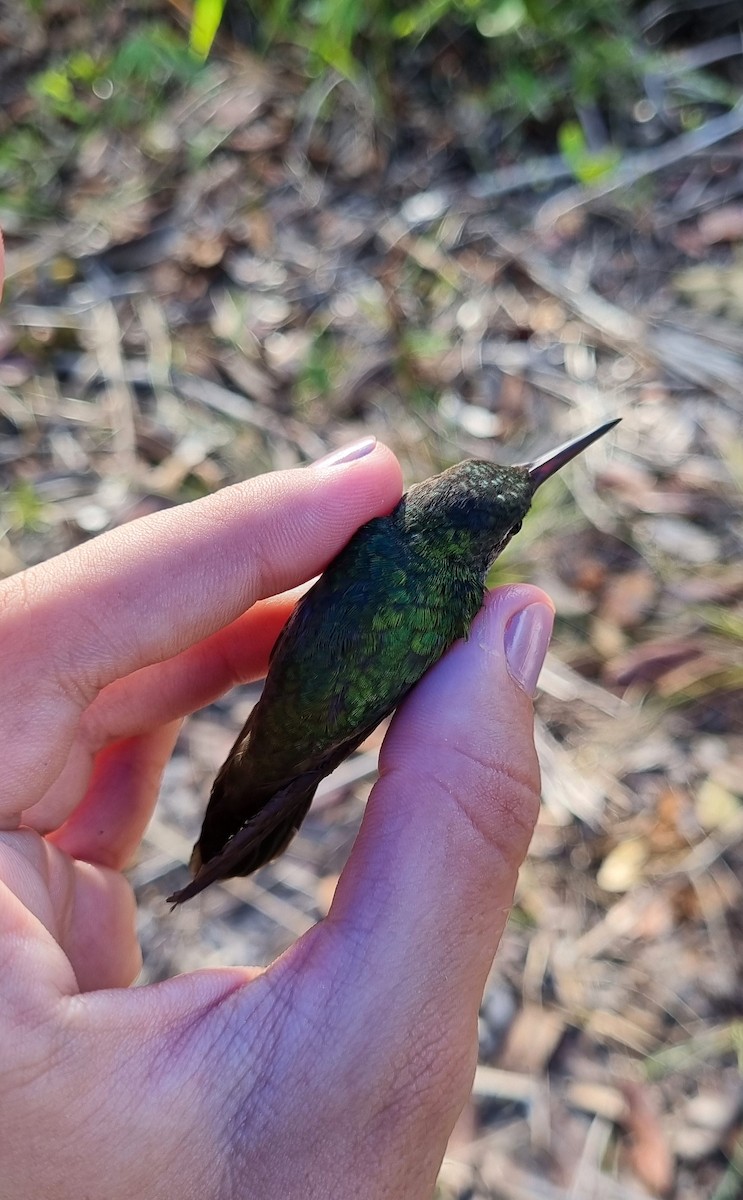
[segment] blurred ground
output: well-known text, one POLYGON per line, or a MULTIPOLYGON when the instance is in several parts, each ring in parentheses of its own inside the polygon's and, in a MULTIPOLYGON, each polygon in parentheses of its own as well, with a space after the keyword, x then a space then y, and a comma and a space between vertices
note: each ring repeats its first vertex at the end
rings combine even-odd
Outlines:
MULTIPOLYGON (((119 523, 268 469, 293 465, 369 431, 393 445, 411 482, 469 454, 522 461, 609 416, 623 415, 618 429, 543 491, 523 531, 497 566, 495 580, 524 578, 546 587, 557 603, 558 623, 536 710, 545 791, 542 817, 482 1010, 481 1068, 440 1178, 441 1199, 574 1200, 666 1196, 728 1200, 743 1194, 741 900, 743 817, 743 422, 743 110, 706 106, 693 132, 639 114, 616 179, 574 185, 563 162, 524 136, 522 154, 475 171, 470 149, 493 130, 466 100, 446 108, 414 77, 399 93, 396 121, 377 115, 362 88, 325 77, 308 86, 282 53, 264 62, 228 35, 205 70, 166 74, 157 105, 138 91, 136 121, 88 124, 50 111, 24 83, 60 55, 125 35, 127 17, 109 13, 92 34, 83 6, 59 3, 45 15, 0 16, 1 218, 8 231, 8 284, 0 337, 0 571, 7 575, 119 523), (44 155, 17 135, 35 122, 50 141, 44 155)), ((226 884, 172 916, 163 898, 180 883, 212 779, 257 693, 245 687, 188 721, 167 774, 161 803, 131 878, 139 895, 146 981, 212 963, 268 961, 324 913, 361 817, 381 734, 327 781, 291 852, 253 879, 226 884)))

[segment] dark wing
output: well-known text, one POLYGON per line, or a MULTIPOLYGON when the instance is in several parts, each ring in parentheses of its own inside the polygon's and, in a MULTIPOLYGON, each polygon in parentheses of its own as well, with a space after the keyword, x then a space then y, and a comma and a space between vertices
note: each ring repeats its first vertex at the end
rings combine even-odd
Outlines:
POLYGON ((275 793, 259 812, 228 839, 222 850, 201 864, 200 841, 194 849, 191 862, 194 878, 187 886, 168 897, 168 901, 177 905, 195 896, 214 881, 238 875, 248 875, 281 853, 290 842, 307 813, 321 776, 311 775, 299 776, 286 787, 275 793))
MULTIPOLYGON (((194 849, 190 865, 195 877, 187 886, 168 897, 168 902, 177 905, 193 897, 216 880, 249 875, 281 854, 288 846, 308 812, 318 784, 328 774, 363 741, 373 726, 348 744, 337 748, 332 759, 325 760, 317 769, 295 777, 291 782, 273 793, 260 809, 233 833, 228 832, 226 842, 222 833, 217 832, 217 840, 223 848, 202 861, 202 847, 205 842, 204 831, 194 849)), ((210 824, 214 830, 215 817, 213 813, 210 824)))
POLYGON ((482 598, 475 588, 473 612, 453 617, 446 572, 432 581, 406 543, 396 535, 392 518, 380 518, 363 526, 297 606, 274 648, 263 693, 215 781, 192 864, 197 877, 176 899, 186 899, 216 878, 249 873, 284 849, 307 811, 317 786, 394 708, 425 672, 466 629, 482 598))
MULTIPOLYGON (((447 572, 434 581, 396 530, 390 518, 380 518, 363 527, 300 602, 275 649, 265 687, 251 723, 249 761, 255 782, 286 780, 309 769, 363 731, 371 729, 386 716, 455 639, 466 631, 470 620, 452 618, 447 572)), ((482 601, 480 588, 475 610, 482 601)))

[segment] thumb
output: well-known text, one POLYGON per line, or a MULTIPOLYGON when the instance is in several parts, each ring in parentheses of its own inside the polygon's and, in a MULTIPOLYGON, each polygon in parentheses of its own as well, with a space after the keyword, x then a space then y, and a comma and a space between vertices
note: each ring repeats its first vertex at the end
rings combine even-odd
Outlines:
POLYGON ((351 960, 343 974, 384 1004, 380 990, 394 991, 396 1011, 410 1003, 446 1022, 446 1014, 471 1034, 467 1016, 476 1017, 487 975, 511 904, 519 867, 525 855, 537 816, 540 784, 533 735, 532 695, 550 638, 554 611, 548 597, 536 587, 515 584, 490 593, 466 641, 458 642, 418 685, 396 715, 382 750, 380 771, 353 854, 339 884, 329 920, 351 960))
MULTIPOLYGON (((343 1153, 351 1158, 359 1196, 431 1196, 447 1139, 472 1084, 478 1007, 538 811, 539 775, 533 742, 531 697, 552 627, 553 609, 547 597, 536 588, 515 585, 490 594, 466 641, 458 642, 415 688, 396 716, 384 743, 379 773, 353 853, 341 877, 329 915, 271 967, 262 978, 270 1001, 270 1026, 289 1031, 285 1043, 261 1041, 270 1058, 269 1087, 309 1079, 318 1096, 291 1121, 293 1144, 302 1138, 328 1159, 337 1178, 343 1153)), ((234 1046, 245 1045, 244 1018, 238 1014, 239 1035, 229 1041, 234 1070, 234 1046)), ((272 1111, 288 1112, 286 1094, 272 1111)))

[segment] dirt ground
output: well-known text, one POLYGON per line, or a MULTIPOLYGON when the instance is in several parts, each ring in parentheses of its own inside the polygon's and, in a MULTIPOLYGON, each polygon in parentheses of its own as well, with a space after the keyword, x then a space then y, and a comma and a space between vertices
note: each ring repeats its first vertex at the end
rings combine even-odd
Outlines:
MULTIPOLYGON (((646 1196, 730 1200, 743 1194, 741 900, 743 857, 743 332, 743 108, 708 107, 694 130, 661 129, 626 146, 619 172, 592 186, 574 182, 560 159, 527 140, 529 152, 475 171, 470 148, 491 126, 465 103, 442 106, 414 82, 402 93, 396 120, 378 114, 365 90, 338 79, 306 82, 286 54, 263 59, 227 34, 207 68, 173 87, 133 125, 62 126, 54 155, 14 190, 1 147, 34 115, 24 79, 80 40, 68 3, 58 24, 30 16, 0 19, 0 165, 6 164, 0 218, 8 233, 8 283, 0 327, 0 571, 5 576, 122 522, 263 471, 297 464, 364 433, 374 433, 397 451, 410 483, 468 455, 520 462, 615 414, 623 423, 545 490, 492 580, 528 579, 551 592, 559 618, 535 710, 543 781, 543 812, 480 1015, 481 1066, 440 1176, 439 1200, 633 1200, 646 1196)), ((161 802, 131 876, 139 901, 145 982, 211 963, 267 962, 325 913, 373 784, 380 731, 322 787, 310 816, 287 854, 253 878, 217 886, 173 915, 164 898, 180 884, 212 779, 258 692, 245 686, 188 720, 166 775, 161 802)), ((117 35, 112 15, 99 37, 117 35)))

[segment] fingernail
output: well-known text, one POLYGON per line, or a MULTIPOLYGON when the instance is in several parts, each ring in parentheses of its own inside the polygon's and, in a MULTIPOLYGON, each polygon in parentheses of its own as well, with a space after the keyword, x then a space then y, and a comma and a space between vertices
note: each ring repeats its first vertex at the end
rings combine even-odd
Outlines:
POLYGON ((370 436, 332 452, 316 461, 313 465, 324 467, 341 465, 365 457, 374 449, 377 443, 376 437, 370 436))
POLYGON ((534 696, 539 675, 542 668, 550 640, 554 618, 554 614, 551 608, 544 604, 534 603, 521 610, 512 617, 506 626, 504 637, 506 660, 509 672, 514 680, 530 697, 534 696))

